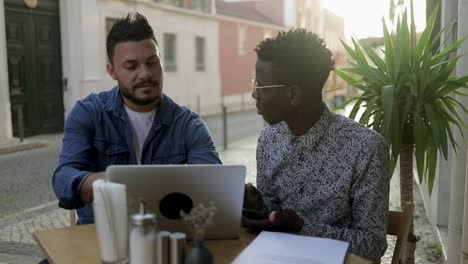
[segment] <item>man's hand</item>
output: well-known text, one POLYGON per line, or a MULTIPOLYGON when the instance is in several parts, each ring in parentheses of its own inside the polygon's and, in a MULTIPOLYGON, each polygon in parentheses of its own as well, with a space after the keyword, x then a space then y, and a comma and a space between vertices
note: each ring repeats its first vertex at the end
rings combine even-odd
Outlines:
POLYGON ((259 231, 263 230, 284 232, 293 233, 299 233, 303 226, 304 222, 302 218, 297 215, 295 211, 287 209, 288 210, 284 210, 274 211, 270 213, 267 219, 263 219, 259 220, 248 218, 244 216, 242 218, 242 225, 249 228, 259 231))
POLYGON ((247 183, 245 186, 244 199, 243 206, 244 208, 253 210, 260 211, 263 209, 263 199, 261 193, 251 184, 253 183, 247 183))
POLYGON ((93 193, 92 186, 93 182, 99 179, 105 179, 105 172, 98 172, 100 173, 95 173, 88 176, 85 181, 81 187, 80 192, 80 198, 83 203, 91 203, 93 200, 93 193))

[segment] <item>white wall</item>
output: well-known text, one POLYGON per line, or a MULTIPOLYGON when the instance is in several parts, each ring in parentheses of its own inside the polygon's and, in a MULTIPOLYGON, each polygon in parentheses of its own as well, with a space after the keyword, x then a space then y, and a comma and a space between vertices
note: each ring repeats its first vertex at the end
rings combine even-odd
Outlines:
POLYGON ((109 77, 106 71, 107 56, 105 46, 105 18, 119 18, 130 12, 138 11, 147 17, 154 30, 160 46, 163 53, 163 33, 176 33, 177 43, 177 72, 164 72, 165 81, 163 91, 181 105, 187 105, 195 110, 197 94, 201 94, 201 105, 208 104, 219 104, 221 99, 220 92, 218 32, 218 22, 208 15, 204 14, 198 14, 193 11, 185 11, 172 7, 166 7, 153 3, 149 0, 131 1, 107 0, 64 0, 65 5, 73 6, 73 8, 62 8, 62 20, 69 20, 64 23, 67 32, 63 32, 64 74, 70 80, 68 89, 66 93, 65 107, 68 111, 77 99, 85 97, 90 93, 108 90, 115 86, 116 82, 109 77), (206 50, 205 55, 206 68, 204 72, 195 71, 195 36, 205 37, 206 50), (74 12, 82 16, 71 14, 74 12), (73 71, 73 67, 79 67, 73 71))
MULTIPOLYGON (((62 57, 62 66, 63 78, 67 80, 67 84, 64 88, 64 99, 65 117, 68 113, 75 102, 83 97, 82 84, 83 77, 82 50, 81 46, 82 42, 82 34, 79 25, 81 25, 81 1, 71 0, 61 0, 60 5, 61 43, 62 57)), ((82 1, 86 2, 87 0, 82 1)))
MULTIPOLYGON (((424 181, 421 187, 427 214, 432 225, 439 228, 439 232, 442 238, 448 237, 447 232, 449 223, 451 192, 452 163, 456 154, 453 149, 449 148, 447 161, 442 155, 438 156, 436 171, 436 177, 432 194, 429 194, 427 181, 424 181)), ((443 33, 441 39, 448 39, 443 45, 445 49, 455 41, 458 33, 456 27, 450 28, 449 26, 458 19, 458 1, 456 0, 441 1, 441 28, 448 27, 443 33)), ((446 239, 442 240, 443 251, 446 259, 448 249, 446 239)), ((455 76, 455 71, 453 73, 455 76)))
MULTIPOLYGON (((439 156, 437 163, 436 177, 434 183, 433 189, 431 195, 429 192, 429 187, 428 183, 427 178, 423 181, 420 187, 423 196, 426 213, 430 222, 434 227, 438 226, 445 227, 448 225, 449 206, 450 200, 450 186, 445 186, 444 182, 449 181, 450 183, 450 174, 446 172, 448 168, 449 162, 444 159, 443 156, 439 156)), ((416 169, 414 172, 416 176, 417 174, 416 169)))
POLYGON ((176 58, 177 56, 177 72, 169 72, 165 73, 165 92, 180 104, 187 105, 195 109, 197 94, 200 94, 201 109, 205 105, 210 105, 219 104, 221 99, 220 81, 219 60, 218 22, 208 19, 177 14, 173 14, 152 10, 147 13, 150 22, 155 29, 158 40, 163 52, 163 33, 175 33, 177 41, 176 58), (205 58, 206 66, 205 71, 199 72, 195 71, 195 38, 198 36, 205 38, 205 58))
MULTIPOLYGON (((443 158, 439 158, 437 167, 438 169, 438 181, 437 203, 441 206, 437 206, 436 223, 439 226, 448 226, 449 218, 451 178, 452 172, 452 164, 453 156, 456 155, 453 150, 449 149, 448 161, 443 158)), ((441 14, 441 27, 447 26, 447 27, 447 28, 442 35, 442 39, 448 39, 444 44, 445 48, 452 44, 457 39, 457 27, 451 23, 457 21, 458 13, 458 0, 451 0, 449 1, 442 1, 441 14), (453 28, 448 27, 450 24, 453 28)))
POLYGON ((0 121, 0 141, 6 138, 12 138, 12 131, 11 114, 10 105, 9 84, 8 79, 7 56, 7 48, 5 30, 5 21, 4 4, 4 0, 0 0, 0 121))
POLYGON ((287 27, 296 27, 297 25, 297 20, 296 13, 297 15, 296 8, 296 1, 292 0, 284 0, 284 25, 287 27))
MULTIPOLYGON (((452 174, 450 194, 451 194, 450 202, 449 231, 449 241, 447 255, 447 264, 460 263, 461 241, 462 235, 464 202, 465 184, 466 180, 467 158, 467 149, 468 147, 466 141, 458 130, 456 128, 454 132, 454 137, 459 147, 459 149, 454 157, 452 161, 452 174)), ((468 36, 468 0, 460 0, 458 3, 458 35, 457 39, 461 39, 468 36)), ((468 57, 464 56, 459 59, 457 64, 456 73, 459 77, 468 75, 468 57)), ((467 54, 468 50, 468 42, 464 42, 464 43, 457 52, 457 55, 467 54)), ((463 105, 468 105, 468 99, 456 95, 456 99, 463 105)), ((465 123, 468 122, 468 115, 460 111, 460 117, 465 123)), ((468 129, 464 129, 463 133, 465 133, 468 129)))

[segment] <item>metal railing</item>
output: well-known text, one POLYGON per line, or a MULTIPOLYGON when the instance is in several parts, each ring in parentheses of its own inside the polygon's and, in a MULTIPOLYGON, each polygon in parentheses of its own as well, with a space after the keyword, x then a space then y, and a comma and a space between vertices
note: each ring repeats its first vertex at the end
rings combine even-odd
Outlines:
POLYGON ((251 104, 233 104, 227 105, 219 104, 210 106, 206 106, 202 109, 202 113, 200 113, 198 102, 192 111, 196 112, 201 115, 208 128, 217 147, 224 150, 228 149, 230 143, 252 135, 256 135, 264 125, 262 117, 257 114, 255 109, 255 105, 251 104))

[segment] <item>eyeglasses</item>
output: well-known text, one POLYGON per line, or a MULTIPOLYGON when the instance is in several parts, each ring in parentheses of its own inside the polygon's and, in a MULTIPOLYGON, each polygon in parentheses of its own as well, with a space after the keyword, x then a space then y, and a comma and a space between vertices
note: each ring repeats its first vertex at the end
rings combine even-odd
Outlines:
POLYGON ((259 86, 257 81, 256 80, 252 80, 252 88, 254 91, 258 89, 276 88, 282 87, 286 87, 286 85, 273 85, 259 86))

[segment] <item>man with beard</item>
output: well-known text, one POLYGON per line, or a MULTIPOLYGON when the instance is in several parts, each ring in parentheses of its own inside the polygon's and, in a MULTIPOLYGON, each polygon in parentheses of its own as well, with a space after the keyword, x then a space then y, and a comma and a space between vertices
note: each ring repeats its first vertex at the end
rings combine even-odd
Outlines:
POLYGON ((159 47, 151 26, 143 15, 136 13, 117 20, 107 36, 107 52, 108 58, 107 71, 112 78, 117 81, 118 86, 109 91, 93 94, 82 100, 78 101, 70 113, 65 124, 63 144, 58 166, 53 175, 53 188, 59 200, 59 206, 68 209, 76 209, 79 217, 78 224, 85 224, 95 222, 91 203, 93 199, 92 184, 95 180, 104 178, 106 167, 113 164, 217 164, 221 163, 207 128, 199 116, 188 109, 178 105, 162 92, 163 76, 159 47))
POLYGON ((253 96, 257 103, 258 112, 269 125, 262 130, 257 144, 257 189, 251 184, 246 185, 244 207, 258 211, 255 217, 261 218, 264 213, 264 219, 243 218, 243 225, 253 228, 299 233, 303 235, 330 238, 349 242, 349 251, 377 263, 386 250, 386 222, 388 207, 390 175, 389 164, 389 151, 382 136, 354 121, 330 111, 322 100, 322 89, 334 64, 330 50, 326 48, 323 40, 313 33, 299 29, 279 33, 276 38, 263 40, 255 49, 257 53, 256 74, 253 84, 253 96))

